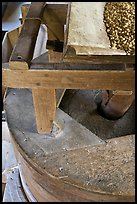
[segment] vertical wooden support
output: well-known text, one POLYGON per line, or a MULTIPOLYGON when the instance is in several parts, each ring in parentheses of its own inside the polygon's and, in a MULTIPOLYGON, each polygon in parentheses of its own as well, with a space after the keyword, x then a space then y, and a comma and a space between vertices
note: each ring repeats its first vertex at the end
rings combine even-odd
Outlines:
POLYGON ((46 133, 50 133, 51 131, 53 120, 55 116, 56 108, 56 101, 55 90, 53 89, 49 90, 44 88, 34 88, 33 90, 32 88, 32 93, 33 97, 34 107, 36 119, 36 121, 38 133, 42 134, 46 133))
MULTIPOLYGON (((53 119, 54 119, 56 108, 56 100, 55 89, 49 90, 48 90, 44 88, 39 88, 37 89, 33 89, 32 91, 34 106, 35 113, 37 126, 38 133, 48 133, 51 131, 53 119)), ((61 40, 63 40, 64 34, 64 24, 60 24, 60 23, 57 19, 53 14, 50 9, 46 9, 45 15, 47 24, 49 25, 53 32, 57 33, 58 37, 61 40), (53 19, 51 21, 51 15, 53 19)), ((48 54, 49 58, 49 62, 60 62, 62 59, 62 53, 59 53, 49 50, 48 54)), ((48 39, 50 40, 54 40, 54 37, 56 41, 56 39, 52 32, 51 32, 49 28, 48 29, 48 39)), ((57 98, 58 103, 57 106, 58 106, 61 99, 65 91, 66 90, 59 90, 60 92, 60 99, 57 98)), ((26 13, 25 15, 26 10, 24 10, 24 19, 26 15, 26 13)))

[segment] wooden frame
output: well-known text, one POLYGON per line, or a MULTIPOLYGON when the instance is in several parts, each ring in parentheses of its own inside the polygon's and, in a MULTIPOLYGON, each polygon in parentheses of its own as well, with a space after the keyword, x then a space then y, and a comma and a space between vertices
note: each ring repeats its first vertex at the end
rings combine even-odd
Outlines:
POLYGON ((46 53, 34 59, 33 60, 33 55, 40 26, 43 20, 46 24, 48 29, 48 39, 52 41, 57 40, 55 39, 62 41, 64 33, 64 24, 66 20, 67 6, 57 6, 50 4, 45 6, 45 2, 33 2, 31 5, 27 14, 23 20, 23 24, 20 35, 14 48, 9 63, 9 68, 4 67, 2 73, 2 80, 3 86, 17 88, 32 88, 32 91, 35 109, 37 128, 39 133, 50 133, 52 126, 52 122, 54 119, 56 107, 55 89, 88 89, 117 90, 134 91, 135 83, 135 72, 132 67, 128 69, 120 67, 112 70, 111 64, 109 69, 106 64, 107 70, 102 69, 97 66, 94 70, 91 64, 114 63, 133 63, 134 59, 126 56, 92 56, 92 60, 86 57, 80 56, 82 60, 78 59, 80 58, 73 54, 67 62, 63 62, 63 53, 57 53, 49 49, 48 58, 49 56, 49 62, 46 61, 47 57, 46 53), (62 9, 61 17, 62 21, 57 17, 58 9, 62 9), (52 11, 53 16, 48 15, 52 11), (46 102, 42 99, 47 98, 46 102), (57 31, 57 36, 55 35, 55 31, 57 31), (57 56, 56 60, 53 58, 57 56), (51 17, 53 21, 51 21, 51 17))

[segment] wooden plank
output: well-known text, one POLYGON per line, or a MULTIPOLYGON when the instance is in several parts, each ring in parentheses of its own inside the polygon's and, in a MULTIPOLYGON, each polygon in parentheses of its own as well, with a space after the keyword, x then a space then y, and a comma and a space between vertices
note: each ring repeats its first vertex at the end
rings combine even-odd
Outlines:
MULTIPOLYGON (((51 18, 53 18, 49 16, 49 12, 48 14, 46 13, 48 9, 50 11, 51 15, 55 15, 57 16, 59 21, 63 24, 66 24, 66 16, 67 12, 68 2, 46 2, 46 6, 44 11, 42 19, 44 24, 45 22, 46 24, 46 20, 45 20, 47 17, 48 16, 51 18)), ((30 6, 30 4, 25 4, 21 6, 22 16, 22 20, 24 21, 25 19, 30 6)))
POLYGON ((109 39, 105 30, 105 26, 103 20, 103 13, 106 2, 79 2, 71 2, 68 8, 69 17, 68 18, 70 19, 67 19, 68 25, 66 25, 66 33, 68 32, 67 46, 68 45, 72 46, 74 45, 84 47, 82 46, 87 46, 97 48, 95 47, 102 48, 109 48, 110 44, 109 39))
POLYGON ((42 158, 38 157, 31 157, 19 146, 15 135, 13 135, 13 142, 15 146, 16 152, 19 156, 18 157, 21 164, 22 169, 22 173, 31 191, 35 197, 39 202, 46 201, 52 201, 56 199, 61 202, 66 201, 93 201, 100 202, 104 201, 108 202, 122 202, 126 201, 130 202, 135 200, 134 183, 134 177, 135 173, 134 166, 134 140, 135 135, 130 135, 125 137, 115 138, 109 141, 104 144, 95 146, 90 146, 69 151, 65 151, 54 153, 48 155, 42 154, 42 158), (63 167, 63 171, 59 171, 59 167, 63 167), (40 188, 35 187, 40 185, 40 188), (45 161, 46 165, 43 165, 45 161))
MULTIPOLYGON (((61 40, 63 40, 64 36, 63 33, 64 31, 62 30, 63 28, 60 29, 60 25, 65 25, 66 22, 67 6, 68 3, 66 2, 60 2, 62 3, 56 2, 47 2, 46 6, 44 10, 42 19, 43 23, 47 25, 49 29, 49 35, 51 36, 50 39, 52 40, 56 40, 58 37, 61 40)), ((22 8, 22 16, 23 22, 27 14, 29 7, 29 5, 23 5, 22 8)))
POLYGON ((31 4, 23 4, 25 5, 21 5, 21 12, 22 16, 21 21, 22 19, 22 24, 23 24, 28 12, 30 5, 31 4))
POLYGON ((27 14, 27 18, 25 20, 19 37, 16 45, 14 49, 10 61, 11 59, 10 65, 14 64, 11 67, 11 69, 28 69, 28 65, 26 64, 29 64, 33 56, 34 51, 37 37, 39 29, 41 22, 41 17, 44 9, 45 3, 46 2, 33 2, 31 5, 27 14), (25 65, 22 68, 21 64, 25 65))
POLYGON ((85 71, 63 70, 13 70, 9 70, 3 69, 3 78, 2 76, 3 85, 8 87, 19 88, 24 88, 45 87, 51 89, 88 89, 115 90, 126 90, 126 91, 135 89, 135 73, 136 72, 127 70, 128 71, 97 71, 99 70, 91 71, 85 71))
POLYGON ((76 55, 81 55, 79 56, 84 55, 90 56, 93 55, 110 55, 108 56, 115 55, 126 55, 125 51, 121 50, 113 49, 109 48, 105 48, 95 47, 86 46, 85 46, 74 45, 70 47, 73 47, 75 49, 76 53, 76 55))
POLYGON ((108 37, 106 31, 105 25, 103 21, 104 5, 105 7, 106 2, 76 2, 72 2, 69 4, 68 11, 68 16, 66 28, 66 35, 67 35, 65 44, 66 42, 67 46, 69 46, 74 47, 76 51, 76 54, 81 55, 92 55, 96 54, 96 55, 100 54, 101 51, 103 56, 106 52, 111 55, 117 52, 117 54, 121 54, 125 55, 126 53, 123 51, 110 49, 110 42, 108 37))
POLYGON ((36 121, 38 133, 50 133, 54 117, 55 117, 56 105, 55 90, 53 89, 47 90, 49 89, 39 88, 33 88, 32 91, 34 107, 36 119, 36 121))
MULTIPOLYGON (((52 123, 54 119, 56 108, 54 107, 56 103, 56 99, 57 101, 57 107, 58 107, 61 100, 64 94, 64 91, 60 90, 55 92, 55 89, 48 90, 41 88, 43 89, 39 89, 38 88, 37 93, 35 89, 32 90, 33 98, 34 102, 34 107, 36 116, 37 128, 39 133, 46 133, 50 132, 52 127, 52 123), (39 108, 35 106, 38 106, 39 103, 41 103, 41 98, 44 97, 45 97, 45 100, 49 100, 48 103, 47 103, 39 108), (44 120, 42 124, 41 120, 44 120), (44 94, 43 96, 40 94, 44 94), (54 105, 53 106, 53 107, 50 106, 54 105), (45 113, 46 110, 46 115, 45 113), (46 121, 45 119, 46 116, 46 121), (50 101, 51 99, 51 103, 50 101), (37 112, 38 110, 38 114, 37 112), (42 114, 42 118, 41 116, 42 114), (44 114, 44 118, 43 116, 44 114)), ((56 52, 50 51, 48 56, 49 60, 47 61, 57 62, 61 61, 62 54, 56 52)), ((39 43, 38 46, 39 47, 42 43, 39 43)), ((46 41, 46 37, 45 35, 45 39, 46 41)), ((35 61, 36 59, 32 60, 35 61)), ((36 51, 37 53, 37 48, 36 51)), ((39 59, 38 56, 37 58, 39 59)), ((41 53, 40 51, 39 53, 41 53)), ((35 55, 36 57, 36 54, 35 55)))
MULTIPOLYGON (((59 4, 54 5, 50 4, 52 5, 48 5, 45 9, 44 16, 43 14, 43 19, 48 25, 48 39, 54 39, 55 35, 55 34, 52 33, 56 33, 58 34, 60 39, 63 39, 64 35, 64 28, 63 26, 65 22, 65 16, 64 12, 67 12, 66 7, 63 6, 65 5, 57 5, 59 4), (60 22, 60 21, 64 20, 64 22, 63 22, 61 27, 60 22), (61 15, 58 15, 59 14, 61 15)), ((56 62, 60 61, 62 56, 62 54, 55 52, 49 51, 49 61, 56 62)), ((56 90, 56 94, 57 106, 58 107, 61 100, 65 92, 65 90, 56 90)), ((25 12, 27 13, 28 6, 26 6, 26 11, 24 7, 22 11, 23 15, 23 19, 24 19, 26 15, 25 12)), ((43 112, 45 112, 41 110, 43 109, 40 110, 43 112)), ((39 120, 38 118, 37 120, 39 120)), ((36 48, 35 49, 36 51, 36 48)), ((35 56, 36 58, 36 55, 35 56)), ((47 110, 48 112, 48 109, 47 110)))
POLYGON ((111 94, 116 95, 128 95, 129 96, 133 94, 133 91, 119 91, 115 90, 111 92, 113 93, 111 94))
POLYGON ((71 2, 68 7, 67 19, 65 35, 64 50, 64 61, 75 62, 73 61, 82 62, 86 61, 92 63, 104 63, 105 61, 108 63, 125 63, 125 61, 131 63, 135 63, 135 56, 127 56, 125 52, 126 51, 111 48, 110 45, 109 39, 107 35, 105 25, 103 21, 103 19, 104 7, 106 2, 85 2, 87 3, 81 2, 71 2))
MULTIPOLYGON (((58 59, 59 52, 56 52, 49 50, 48 53, 44 53, 38 57, 32 60, 31 62, 30 69, 35 69, 39 70, 39 69, 56 70, 125 70, 125 66, 121 64, 111 64, 113 65, 107 64, 93 64, 79 63, 59 62, 58 59), (54 58, 54 62, 50 62, 49 64, 48 58, 49 56, 49 59, 52 53, 54 54, 54 58), (53 53, 57 53, 55 54, 53 53)), ((130 70, 133 70, 132 65, 128 68, 130 72, 130 70)))
POLYGON ((43 14, 44 7, 46 6, 46 2, 31 2, 31 4, 29 8, 29 11, 27 12, 26 19, 28 18, 32 19, 30 18, 36 18, 34 19, 39 18, 40 18, 40 21, 43 14))
POLYGON ((24 168, 23 170, 21 166, 20 171, 21 178, 25 178, 24 179, 27 184, 27 185, 31 191, 29 192, 25 190, 27 190, 26 188, 24 189, 27 194, 26 194, 30 202, 52 202, 50 201, 55 202, 59 202, 59 200, 54 197, 54 194, 52 194, 49 192, 44 190, 40 183, 39 183, 36 181, 34 176, 31 176, 30 178, 30 174, 29 169, 25 170, 27 171, 27 174, 24 174, 24 168), (36 200, 34 197, 34 196, 37 198, 36 200))
POLYGON ((125 64, 123 63, 135 64, 135 56, 133 55, 90 55, 86 56, 82 55, 76 55, 76 52, 74 48, 69 46, 66 53, 64 53, 63 57, 63 61, 66 62, 74 62, 83 63, 100 64, 122 64, 120 63, 125 64))
POLYGON ((8 36, 12 46, 13 49, 17 41, 21 31, 22 27, 22 26, 19 27, 17 27, 17 28, 13 30, 8 32, 8 36))
MULTIPOLYGON (((55 63, 61 62, 62 60, 62 53, 51 51, 53 50, 49 50, 48 53, 49 60, 50 64, 54 62, 55 63)), ((65 93, 66 89, 55 89, 56 95, 56 106, 59 107, 61 101, 65 93)))
MULTIPOLYGON (((18 156, 18 162, 20 162, 25 180, 30 188, 31 191, 38 201, 45 200, 47 199, 47 192, 59 200, 64 201, 129 201, 134 200, 134 141, 135 137, 133 134, 132 136, 115 138, 110 145, 108 141, 101 145, 96 146, 92 139, 95 135, 92 138, 92 133, 78 123, 62 111, 58 110, 58 115, 63 123, 63 129, 67 132, 62 131, 60 137, 45 137, 45 135, 39 138, 35 129, 34 131, 34 118, 31 92, 25 89, 11 89, 6 98, 6 107, 8 122, 12 135, 13 143, 16 147, 16 156, 18 156), (42 188, 37 188, 34 183, 36 183, 42 188), (12 95, 15 91, 16 95, 12 95), (26 118, 28 122, 26 123, 26 118)), ((112 127, 115 125, 112 122, 112 127)), ((51 197, 48 198, 52 201, 51 197)))
POLYGON ((49 4, 47 4, 47 8, 46 6, 44 13, 43 11, 43 21, 46 25, 48 29, 48 34, 49 38, 47 39, 52 40, 58 40, 63 41, 64 39, 64 26, 66 22, 67 6, 68 5, 62 2, 62 4, 53 3, 49 4))
POLYGON ((30 203, 31 202, 37 202, 37 201, 34 196, 31 192, 27 184, 26 183, 26 182, 22 174, 21 167, 21 165, 19 165, 19 172, 21 181, 23 188, 24 191, 30 203))
MULTIPOLYGON (((46 161, 46 170, 50 171, 56 177, 62 176, 62 181, 77 186, 81 183, 83 188, 88 192, 91 192, 89 196, 85 197, 85 200, 93 201, 103 201, 107 200, 113 202, 117 200, 122 201, 122 198, 126 200, 129 195, 129 200, 135 200, 135 167, 134 168, 135 160, 135 135, 129 135, 124 137, 114 138, 106 141, 106 143, 92 147, 90 146, 72 151, 68 151, 61 155, 61 151, 56 154, 52 154, 52 161, 50 157, 46 161), (63 168, 62 172, 56 171, 60 166, 63 168), (97 195, 93 195, 95 191, 97 195), (78 176, 80 174, 81 178, 78 176), (69 167, 67 164, 68 161, 69 167), (53 159, 55 162, 54 164, 53 159)), ((80 193, 74 195, 82 196, 82 188, 80 193)))

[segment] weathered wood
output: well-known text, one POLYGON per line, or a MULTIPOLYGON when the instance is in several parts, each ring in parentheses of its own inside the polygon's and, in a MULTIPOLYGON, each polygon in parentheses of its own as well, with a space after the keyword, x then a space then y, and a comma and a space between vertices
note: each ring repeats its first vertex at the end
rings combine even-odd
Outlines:
POLYGON ((106 52, 111 55, 115 53, 116 52, 120 54, 127 54, 123 51, 119 50, 114 50, 110 49, 110 42, 106 32, 105 25, 103 21, 104 5, 105 7, 106 2, 76 2, 72 2, 69 4, 68 11, 68 16, 66 28, 66 36, 67 34, 66 40, 66 44, 75 48, 76 52, 76 54, 83 55, 92 55, 96 54, 96 55, 100 54, 101 51, 103 56, 106 52))
POLYGON ((131 64, 135 64, 135 55, 87 55, 89 56, 83 55, 76 55, 76 51, 72 47, 68 47, 66 54, 65 52, 63 56, 63 61, 66 62, 74 62, 83 63, 100 64, 122 64, 126 63, 131 64))
MULTIPOLYGON (((42 119, 44 118, 41 118, 41 114, 42 116, 45 111, 45 110, 42 109, 45 108, 43 109, 47 108, 46 109, 46 111, 50 113, 45 114, 47 115, 51 115, 50 111, 50 107, 48 107, 49 105, 50 105, 52 104, 48 104, 47 107, 46 107, 44 106, 40 106, 42 107, 38 110, 42 113, 35 113, 36 115, 36 119, 39 133, 41 131, 42 133, 43 129, 47 131, 49 131, 49 127, 50 125, 50 130, 51 130, 51 126, 52 124, 53 123, 49 122, 50 124, 51 125, 47 124, 47 128, 43 127, 43 123, 42 125, 41 120, 42 119), (40 126, 41 123, 41 128, 40 126)), ((41 92, 42 94, 44 89, 41 90, 39 89, 40 94, 36 93, 36 90, 32 90, 32 92, 35 106, 38 102, 39 103, 38 100, 42 100, 37 98, 43 97, 41 96, 41 92), (35 102, 36 100, 37 102, 35 102)), ((64 27, 62 26, 60 26, 59 28, 59 23, 60 24, 54 16, 54 20, 53 24, 55 24, 55 21, 57 21, 57 25, 53 27, 57 27, 60 33, 60 27, 62 28, 61 34, 59 35, 63 36, 64 30, 63 31, 64 27)), ((46 11, 46 15, 48 14, 48 16, 46 16, 46 20, 46 21, 51 23, 52 22, 50 18, 49 19, 49 15, 48 11, 50 10, 48 10, 46 11)), ((33 7, 33 6, 30 7, 32 7, 29 11, 28 13, 29 13, 31 9, 32 12, 34 12, 31 16, 33 16, 37 15, 36 16, 40 14, 35 15, 37 14, 35 14, 34 10, 35 12, 35 6, 33 10, 33 7)), ((51 61, 51 58, 54 62, 56 60, 54 59, 56 55, 54 53, 54 57, 49 54, 50 58, 49 61, 51 61)), ((47 97, 49 97, 49 95, 51 95, 51 101, 52 100, 56 99, 55 98, 53 95, 53 94, 49 94, 52 92, 49 92, 47 97)), ((23 10, 23 19, 25 16, 25 10, 23 10)), ((60 58, 60 54, 58 58, 58 56, 56 57, 59 62, 60 58)), ((53 121, 54 115, 53 113, 53 118, 48 118, 52 121, 53 121)), ((29 14, 26 15, 27 18, 30 17, 30 16, 29 14)), ((47 90, 45 90, 45 95, 47 95, 47 90)), ((37 107, 33 107, 35 108, 35 112, 37 111, 37 107)), ((56 101, 54 101, 54 104, 56 104, 56 101)), ((49 34, 47 35, 51 36, 51 34, 49 34)), ((52 91, 56 92, 54 91, 56 90, 52 90, 52 91)), ((48 31, 50 30, 49 28, 48 31)), ((46 46, 46 41, 45 44, 46 46)), ((54 96, 55 94, 54 92, 54 96)))
MULTIPOLYGON (((125 70, 125 66, 121 64, 111 64, 113 65, 107 64, 91 64, 81 63, 77 63, 71 62, 73 63, 65 62, 60 62, 59 63, 58 58, 60 55, 60 60, 62 60, 62 54, 61 54, 58 52, 56 52, 49 50, 47 54, 47 52, 32 60, 31 62, 30 69, 35 69, 39 70, 39 69, 56 70, 125 70), (48 58, 50 59, 51 54, 52 55, 54 55, 54 62, 50 62, 49 64, 48 58)), ((128 68, 129 72, 130 70, 134 70, 132 66, 132 65, 128 68)))
MULTIPOLYGON (((37 101, 36 103, 34 101, 34 106, 35 106, 39 105, 37 103, 41 103, 41 102, 37 100, 41 100, 41 97, 45 97, 45 100, 49 100, 47 104, 47 101, 46 104, 42 106, 38 109, 38 107, 33 107, 35 108, 36 120, 39 134, 40 133, 46 133, 50 132, 52 127, 52 123, 54 119, 56 109, 55 105, 57 99, 57 107, 58 107, 61 100, 63 96, 65 91, 59 90, 59 94, 57 89, 55 93, 55 89, 50 90, 46 90, 43 92, 44 89, 38 89, 38 91, 39 92, 35 93, 35 89, 34 88, 32 92, 33 96, 33 99, 37 101), (43 120, 46 119, 45 123, 43 122, 42 124, 41 120, 43 120), (40 117, 42 116, 40 115, 45 115, 43 116, 47 118, 40 117), (44 94, 43 96, 40 94, 44 94), (37 95, 37 96, 35 95, 36 93, 37 95), (53 106, 53 107, 50 106, 54 105, 53 106), (38 113, 36 112, 37 110, 38 112, 38 113), (45 113, 46 110, 46 115, 45 113), (50 101, 51 99, 51 103, 50 101)), ((50 61, 54 62, 58 61, 57 62, 61 61, 62 54, 56 52, 50 51, 47 58, 50 63, 50 61)), ((36 59, 32 60, 35 61, 36 59)))
POLYGON ((35 18, 40 18, 40 21, 43 14, 44 7, 46 6, 46 2, 32 2, 29 8, 29 10, 26 16, 26 20, 28 18, 32 19, 31 18, 37 19, 35 18))
POLYGON ((133 94, 133 91, 119 91, 115 90, 111 92, 113 93, 111 94, 116 95, 128 95, 129 96, 133 94))
POLYGON ((47 25, 48 31, 49 40, 58 40, 63 41, 64 39, 64 26, 66 22, 67 6, 68 5, 63 3, 61 4, 47 4, 47 8, 46 6, 44 13, 43 11, 43 20, 46 25, 47 25))
MULTIPOLYGON (((52 198, 64 201, 130 201, 134 201, 134 177, 135 173, 134 164, 134 139, 135 139, 134 135, 126 136, 118 138, 114 138, 114 140, 104 142, 99 145, 99 138, 86 128, 78 123, 68 115, 59 109, 57 112, 57 116, 56 123, 62 123, 62 131, 55 137, 49 135, 49 137, 45 137, 45 135, 38 136, 35 126, 35 121, 32 97, 30 90, 26 89, 10 89, 10 90, 6 98, 6 107, 7 119, 15 148, 18 161, 21 165, 22 173, 30 190, 39 202, 45 199, 46 200, 52 198), (35 183, 37 183, 40 188, 36 187, 35 183), (47 193, 50 196, 47 198, 47 193)), ((111 123, 110 132, 114 127, 114 123, 111 123)))
POLYGON ((90 71, 58 70, 8 70, 4 69, 3 72, 2 82, 4 86, 16 88, 27 88, 44 87, 52 89, 53 88, 58 89, 62 88, 69 89, 91 89, 112 90, 134 90, 135 88, 135 75, 134 71, 90 71))
POLYGON ((25 5, 21 5, 21 14, 22 14, 21 18, 22 24, 23 24, 29 10, 30 4, 23 4, 25 5))
POLYGON ((19 37, 22 27, 21 25, 20 27, 18 27, 15 29, 9 32, 8 31, 8 36, 10 40, 12 47, 13 49, 19 37))
MULTIPOLYGON (((48 53, 48 57, 50 64, 54 62, 55 63, 61 62, 62 60, 62 53, 51 51, 53 50, 49 50, 48 53)), ((56 91, 56 106, 59 107, 59 105, 63 97, 66 90, 67 89, 58 89, 54 90, 56 91)))
POLYGON ((13 51, 10 61, 10 65, 14 64, 11 67, 11 69, 26 69, 28 68, 27 64, 29 64, 33 56, 35 45, 38 33, 41 22, 41 16, 42 16, 45 4, 45 2, 33 2, 30 7, 25 20, 19 37, 16 45, 13 51), (20 64, 17 64, 20 62, 24 63, 24 67, 20 67, 20 64), (14 66, 15 62, 17 66, 14 66), (36 12, 34 11, 37 10, 36 12))
POLYGON ((2 100, 4 101, 7 90, 7 87, 3 86, 2 87, 2 100))
MULTIPOLYGON (((42 19, 44 24, 45 23, 46 25, 47 20, 47 16, 50 18, 52 18, 53 15, 56 16, 54 17, 53 18, 58 17, 58 20, 60 23, 65 25, 66 23, 66 17, 68 5, 68 2, 46 2, 46 6, 44 11, 42 19), (50 12, 51 15, 49 16, 49 10, 50 12), (48 14, 47 12, 48 9, 48 14)), ((30 6, 30 4, 25 4, 21 6, 22 16, 22 20, 25 20, 26 16, 30 6)))
POLYGON ((125 63, 125 61, 130 63, 134 63, 135 61, 135 56, 127 56, 124 50, 113 49, 110 47, 110 43, 103 20, 104 7, 106 2, 85 2, 87 3, 81 2, 71 2, 68 7, 68 11, 67 15, 65 36, 64 49, 64 61, 75 62, 73 61, 82 62, 86 61, 92 63, 105 63, 103 62, 112 63, 125 63))
POLYGON ((56 153, 45 156, 43 156, 41 162, 39 157, 34 157, 32 160, 27 154, 26 156, 18 144, 17 146, 13 135, 13 141, 19 160, 18 160, 21 164, 22 175, 23 175, 28 186, 30 190, 37 200, 38 202, 49 201, 66 201, 70 202, 75 201, 97 201, 122 202, 126 201, 131 202, 135 200, 134 177, 134 158, 130 155, 134 154, 133 142, 135 136, 131 136, 133 135, 122 138, 116 138, 107 142, 105 145, 99 145, 95 147, 87 147, 69 151, 61 152, 56 153), (64 167, 62 171, 59 171, 60 167, 64 167), (77 170, 78 166, 80 167, 78 172, 77 170), (44 161, 47 163, 43 166, 44 161), (91 165, 88 165, 90 161, 91 165), (42 191, 38 191, 39 188, 42 191), (69 166, 66 164, 69 163, 69 166))
MULTIPOLYGON (((53 40, 59 39, 62 40, 64 39, 64 26, 66 22, 67 7, 67 3, 65 2, 60 3, 56 2, 47 2, 43 13, 42 22, 47 25, 47 26, 49 30, 48 32, 50 36, 50 39, 53 40), (60 26, 63 25, 62 27, 60 26)), ((23 5, 22 8, 22 19, 24 20, 26 16, 30 5, 23 5)))
MULTIPOLYGON (((48 133, 50 132, 52 127, 52 123, 54 119, 56 109, 55 104, 56 104, 55 95, 55 90, 48 90, 43 88, 41 89, 32 89, 33 100, 34 104, 35 113, 37 126, 37 129, 39 133, 48 133), (45 99, 45 103, 44 101, 45 99)), ((39 32, 38 38, 36 44, 33 57, 35 61, 36 56, 38 58, 39 55, 46 51, 46 46, 43 42, 46 44, 47 37, 46 28, 42 25, 41 24, 41 29, 39 32)))
POLYGON ((19 172, 22 186, 25 193, 30 203, 31 202, 37 202, 37 201, 34 196, 31 192, 27 184, 26 183, 26 182, 22 174, 21 170, 21 166, 19 163, 18 168, 19 166, 19 172))
POLYGON ((75 49, 76 53, 76 55, 80 55, 78 56, 85 55, 89 56, 94 55, 100 55, 98 56, 103 55, 109 55, 107 56, 116 55, 124 55, 124 56, 126 55, 125 51, 115 49, 98 47, 91 47, 87 45, 87 46, 71 45, 71 47, 73 47, 75 49))
POLYGON ((10 59, 11 55, 11 54, 16 43, 20 33, 21 29, 21 27, 19 27, 17 28, 12 30, 6 33, 3 39, 2 44, 2 64, 8 63, 10 59))
POLYGON ((42 134, 43 133, 50 133, 54 117, 55 117, 56 105, 56 101, 55 90, 53 89, 49 90, 49 89, 40 88, 42 89, 37 88, 33 88, 32 91, 34 107, 36 119, 37 127, 38 132, 42 134))

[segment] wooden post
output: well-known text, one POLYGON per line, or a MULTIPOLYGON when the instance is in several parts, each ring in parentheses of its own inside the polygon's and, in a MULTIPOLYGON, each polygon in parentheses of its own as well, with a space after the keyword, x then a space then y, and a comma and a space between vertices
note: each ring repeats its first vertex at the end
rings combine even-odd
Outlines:
POLYGON ((55 89, 50 89, 50 90, 43 88, 34 88, 33 90, 32 88, 32 93, 33 97, 34 107, 36 119, 36 121, 38 133, 44 134, 45 133, 50 133, 54 117, 55 117, 56 106, 56 102, 55 89))

